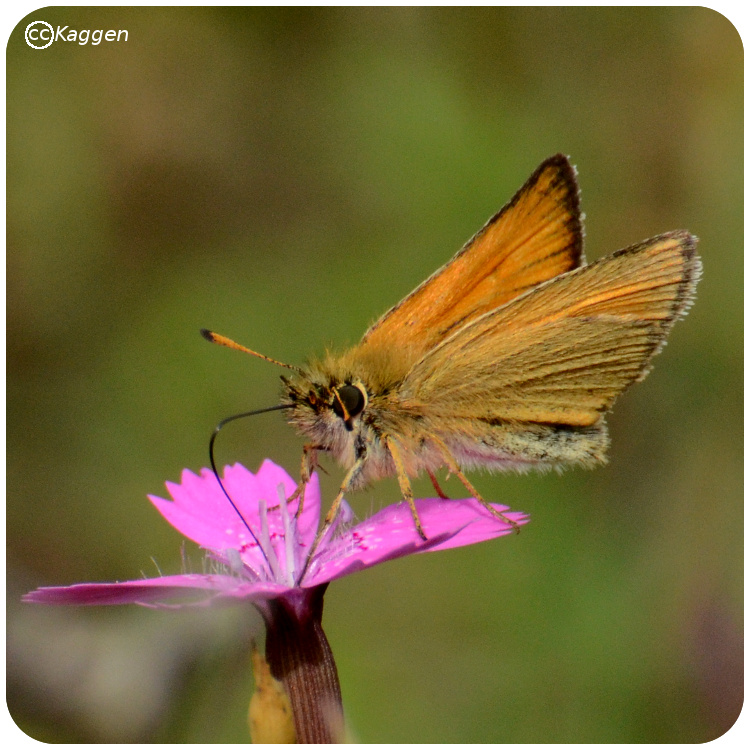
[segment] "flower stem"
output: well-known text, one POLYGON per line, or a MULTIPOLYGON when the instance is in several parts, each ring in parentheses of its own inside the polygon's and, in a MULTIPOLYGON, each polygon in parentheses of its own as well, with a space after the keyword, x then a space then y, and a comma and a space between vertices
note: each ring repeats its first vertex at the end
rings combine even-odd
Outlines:
POLYGON ((343 710, 340 686, 333 654, 322 627, 323 597, 328 584, 306 591, 304 606, 281 599, 271 600, 265 614, 267 627, 266 646, 266 658, 273 676, 283 684, 291 703, 298 743, 335 743, 343 740, 343 710))

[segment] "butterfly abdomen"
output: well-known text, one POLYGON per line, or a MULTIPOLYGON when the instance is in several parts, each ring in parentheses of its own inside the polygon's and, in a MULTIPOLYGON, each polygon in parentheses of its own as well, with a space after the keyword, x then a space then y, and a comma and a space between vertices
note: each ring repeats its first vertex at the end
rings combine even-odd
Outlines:
POLYGON ((450 433, 446 433, 444 441, 462 469, 484 468, 493 471, 559 468, 575 465, 590 467, 605 463, 609 440, 605 421, 601 419, 594 424, 585 427, 564 424, 522 423, 497 420, 466 420, 464 424, 455 423, 450 433))

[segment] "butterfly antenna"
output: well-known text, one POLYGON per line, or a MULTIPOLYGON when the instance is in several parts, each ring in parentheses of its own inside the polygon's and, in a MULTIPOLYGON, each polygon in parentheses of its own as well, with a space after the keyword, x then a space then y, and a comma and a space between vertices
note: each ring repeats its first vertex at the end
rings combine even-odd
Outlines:
POLYGON ((268 412, 290 408, 292 405, 279 405, 275 406, 243 413, 231 416, 221 421, 214 430, 209 442, 209 457, 212 470, 222 491, 232 507, 255 542, 269 565, 270 563, 262 546, 249 524, 227 491, 219 475, 216 464, 214 451, 216 438, 221 429, 228 423, 235 420, 268 412))
MULTIPOLYGON (((210 342, 243 352, 247 353, 276 365, 289 369, 299 373, 303 372, 301 368, 284 363, 243 346, 224 336, 216 333, 207 329, 201 329, 201 335, 210 342)), ((249 416, 247 415, 238 415, 241 416, 249 416)))

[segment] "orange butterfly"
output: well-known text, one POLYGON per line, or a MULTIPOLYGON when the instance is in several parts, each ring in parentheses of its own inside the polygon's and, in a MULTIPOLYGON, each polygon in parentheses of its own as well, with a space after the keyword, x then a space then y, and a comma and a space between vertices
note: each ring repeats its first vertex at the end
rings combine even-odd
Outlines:
POLYGON ((576 464, 591 466, 604 462, 608 441, 605 415, 625 388, 646 376, 651 358, 661 349, 674 322, 689 309, 701 271, 695 238, 684 230, 661 234, 585 266, 583 255, 583 234, 575 170, 564 155, 556 155, 543 162, 516 195, 447 263, 368 329, 358 346, 338 354, 329 353, 301 369, 263 356, 213 332, 203 332, 209 340, 253 354, 295 371, 284 383, 281 407, 289 410, 289 421, 309 441, 304 449, 299 493, 303 493, 320 451, 333 455, 348 471, 315 543, 332 524, 345 493, 379 478, 396 475, 420 536, 426 539, 414 502, 409 478, 425 471, 442 497, 434 472, 446 466, 489 511, 512 524, 482 498, 464 474, 464 469, 527 469, 576 464))

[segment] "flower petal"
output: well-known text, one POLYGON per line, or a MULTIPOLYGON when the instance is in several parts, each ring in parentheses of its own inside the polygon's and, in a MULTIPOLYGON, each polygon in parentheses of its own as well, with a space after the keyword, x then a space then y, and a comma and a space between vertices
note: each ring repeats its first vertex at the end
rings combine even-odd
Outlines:
MULTIPOLYGON (((279 466, 269 459, 265 459, 261 465, 256 475, 258 486, 258 491, 266 494, 266 498, 270 505, 275 505, 277 497, 277 489, 279 484, 283 485, 285 492, 285 498, 291 496, 297 488, 297 484, 283 468, 279 466)), ((238 468, 242 469, 242 465, 236 465, 233 467, 227 467, 229 471, 233 472, 238 468)), ((296 510, 296 502, 292 510, 296 510)), ((241 476, 239 481, 244 481, 241 476)))
POLYGON ((185 574, 149 579, 111 583, 88 583, 62 587, 41 587, 23 596, 22 601, 35 603, 71 605, 116 605, 125 604, 156 605, 169 603, 173 606, 192 606, 204 604, 221 599, 244 599, 261 602, 282 595, 288 589, 282 585, 271 583, 249 583, 232 576, 218 575, 185 574))
MULTIPOLYGON (((237 549, 245 561, 255 571, 264 571, 271 577, 267 560, 258 547, 261 530, 259 515, 259 501, 264 500, 267 508, 274 508, 267 515, 271 543, 279 560, 286 561, 285 538, 286 531, 279 505, 278 488, 283 487, 287 499, 296 490, 297 484, 284 469, 265 459, 256 475, 238 464, 225 467, 223 484, 237 509, 233 508, 211 470, 203 468, 199 476, 187 470, 183 471, 180 484, 166 483, 173 502, 154 496, 148 497, 168 522, 184 535, 205 548, 219 552, 229 549, 237 549), (245 525, 247 521, 252 534, 245 525)), ((318 523, 320 507, 320 495, 318 477, 314 475, 305 489, 305 502, 302 514, 297 520, 297 527, 301 538, 294 541, 301 548, 310 548, 318 523)), ((289 514, 293 516, 299 503, 296 499, 289 507, 289 514)))
MULTIPOLYGON (((167 483, 167 488, 173 499, 172 502, 153 496, 148 497, 168 522, 184 535, 203 546, 212 549, 221 550, 231 547, 239 548, 242 544, 252 542, 252 538, 237 513, 232 507, 213 474, 209 469, 202 469, 200 477, 187 470, 182 472, 181 484, 167 483)), ((251 485, 254 479, 252 474, 246 471, 246 482, 251 485)))
MULTIPOLYGON (((304 586, 314 586, 380 563, 413 553, 427 552, 468 545, 512 533, 513 526, 493 516, 483 505, 473 498, 461 500, 444 500, 435 498, 415 500, 418 513, 428 539, 423 541, 416 530, 409 506, 404 502, 386 507, 370 518, 336 537, 314 556, 303 582, 304 586)), ((525 524, 528 519, 522 512, 507 512, 507 516, 518 524, 525 524)), ((492 505, 496 509, 504 513, 509 510, 506 505, 492 505)))

